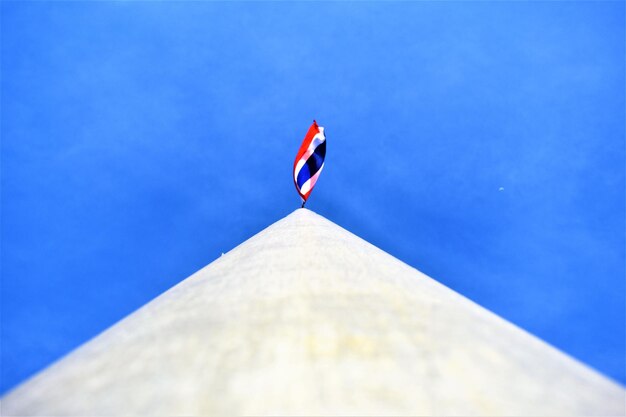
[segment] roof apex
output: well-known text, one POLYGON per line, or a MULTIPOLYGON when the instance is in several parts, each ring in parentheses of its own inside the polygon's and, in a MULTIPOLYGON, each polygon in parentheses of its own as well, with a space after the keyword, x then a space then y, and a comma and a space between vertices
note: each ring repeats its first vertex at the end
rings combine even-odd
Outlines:
POLYGON ((430 415, 535 415, 624 414, 624 391, 620 386, 321 216, 307 209, 297 209, 185 280, 8 394, 3 400, 3 413, 25 415, 195 415, 278 414, 337 415, 341 414, 430 415))

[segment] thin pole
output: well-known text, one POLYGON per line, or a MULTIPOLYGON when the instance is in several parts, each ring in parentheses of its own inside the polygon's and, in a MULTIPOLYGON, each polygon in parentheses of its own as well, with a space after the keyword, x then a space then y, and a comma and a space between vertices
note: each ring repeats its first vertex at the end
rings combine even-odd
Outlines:
POLYGON ((306 202, 305 199, 302 203, 301 208, 304 208, 306 202))

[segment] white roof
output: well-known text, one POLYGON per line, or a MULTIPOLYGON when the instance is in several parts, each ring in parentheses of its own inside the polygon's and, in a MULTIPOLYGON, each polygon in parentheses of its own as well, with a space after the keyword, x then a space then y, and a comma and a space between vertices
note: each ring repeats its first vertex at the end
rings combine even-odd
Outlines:
POLYGON ((306 209, 300 209, 254 236, 9 393, 2 401, 3 415, 337 415, 620 415, 625 411, 625 389, 529 334, 322 217, 306 209))

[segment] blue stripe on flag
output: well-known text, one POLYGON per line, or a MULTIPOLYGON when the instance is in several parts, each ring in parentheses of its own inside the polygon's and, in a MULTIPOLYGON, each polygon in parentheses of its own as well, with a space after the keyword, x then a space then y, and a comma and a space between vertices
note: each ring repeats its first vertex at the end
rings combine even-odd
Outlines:
POLYGON ((325 141, 318 145, 318 146, 313 153, 307 160, 306 162, 301 168, 297 176, 297 183, 299 190, 303 185, 307 181, 318 172, 322 165, 324 161, 326 150, 326 143, 325 141))

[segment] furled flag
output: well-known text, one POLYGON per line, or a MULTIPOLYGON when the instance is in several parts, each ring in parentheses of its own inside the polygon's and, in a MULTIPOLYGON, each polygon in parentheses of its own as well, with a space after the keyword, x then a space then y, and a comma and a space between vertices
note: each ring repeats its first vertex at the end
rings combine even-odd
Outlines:
POLYGON ((303 208, 324 166, 324 161, 326 150, 326 142, 324 132, 324 128, 317 125, 316 121, 313 121, 295 158, 293 176, 295 185, 298 192, 302 199, 302 206, 303 208))

